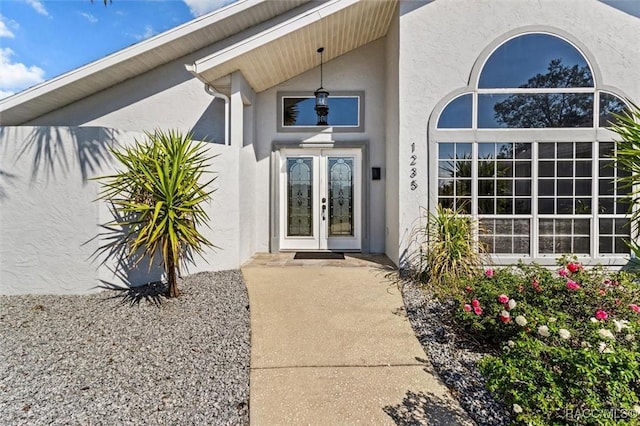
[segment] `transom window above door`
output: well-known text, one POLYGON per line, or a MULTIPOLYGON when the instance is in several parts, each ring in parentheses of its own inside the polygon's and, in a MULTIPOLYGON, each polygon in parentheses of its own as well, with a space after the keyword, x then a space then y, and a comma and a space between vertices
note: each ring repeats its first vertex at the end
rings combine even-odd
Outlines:
POLYGON ((630 238, 626 198, 630 191, 615 182, 623 173, 614 168, 612 157, 615 153, 614 134, 606 129, 614 115, 625 111, 626 103, 610 89, 601 90, 593 67, 581 50, 566 39, 550 33, 526 33, 509 38, 488 54, 485 60, 477 62, 480 68, 472 71, 471 85, 444 100, 431 126, 430 138, 437 153, 432 159, 431 190, 432 200, 445 207, 460 210, 479 219, 481 226, 479 238, 495 256, 494 260, 510 262, 515 258, 527 257, 537 259, 572 253, 585 257, 618 259, 630 252, 624 241, 630 238))
MULTIPOLYGON (((318 131, 317 116, 315 109, 315 98, 313 93, 301 92, 280 92, 278 96, 278 132, 301 132, 318 131)), ((364 106, 364 92, 331 92, 328 98, 329 113, 327 117, 328 127, 332 127, 334 132, 364 132, 364 106)))

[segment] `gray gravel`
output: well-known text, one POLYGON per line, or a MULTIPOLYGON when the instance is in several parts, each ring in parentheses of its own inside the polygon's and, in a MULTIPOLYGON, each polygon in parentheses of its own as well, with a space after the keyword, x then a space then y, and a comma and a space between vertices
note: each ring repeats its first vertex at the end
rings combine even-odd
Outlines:
POLYGON ((485 354, 482 347, 467 340, 455 333, 455 329, 446 319, 451 317, 452 305, 447 305, 437 300, 427 293, 419 289, 417 284, 409 278, 401 282, 403 297, 407 314, 418 339, 422 345, 434 368, 445 383, 453 392, 463 408, 476 423, 481 426, 498 426, 509 425, 512 421, 509 413, 503 403, 495 399, 485 386, 485 380, 478 370, 477 363, 485 354))
POLYGON ((75 425, 117 425, 248 424, 250 340, 249 303, 245 285, 239 270, 214 273, 199 273, 182 279, 178 285, 182 293, 178 299, 164 299, 159 306, 146 300, 134 305, 122 304, 122 298, 113 298, 116 292, 108 291, 86 296, 0 296, 0 423, 10 425, 70 424, 75 425))

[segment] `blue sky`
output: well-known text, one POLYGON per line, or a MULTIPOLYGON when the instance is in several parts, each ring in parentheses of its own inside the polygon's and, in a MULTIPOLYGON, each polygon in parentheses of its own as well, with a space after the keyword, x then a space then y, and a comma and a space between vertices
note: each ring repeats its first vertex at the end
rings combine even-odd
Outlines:
MULTIPOLYGON (((106 8, 101 0, 52 0, 0 0, 0 99, 71 70, 204 14, 233 2, 235 0, 115 0, 106 8)), ((640 17, 640 0, 607 0, 603 2, 640 17)))
POLYGON ((42 0, 0 0, 0 98, 4 97, 81 66, 190 20, 198 16, 229 4, 235 0, 115 0, 105 8, 102 0, 42 0))

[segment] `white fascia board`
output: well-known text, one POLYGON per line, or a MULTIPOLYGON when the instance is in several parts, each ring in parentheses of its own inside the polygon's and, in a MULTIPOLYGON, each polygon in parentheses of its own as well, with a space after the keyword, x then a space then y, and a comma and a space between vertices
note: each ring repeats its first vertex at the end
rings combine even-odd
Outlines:
POLYGON ((255 49, 263 46, 286 35, 304 27, 319 21, 326 17, 349 7, 357 3, 362 0, 333 0, 292 19, 284 22, 260 33, 219 51, 198 60, 191 65, 186 65, 187 70, 196 75, 203 73, 255 49))
POLYGON ((62 88, 84 78, 97 73, 115 65, 125 62, 145 53, 181 38, 191 33, 251 8, 258 4, 269 0, 240 0, 223 8, 200 17, 124 49, 118 51, 112 54, 37 85, 4 99, 0 100, 0 111, 9 109, 58 89, 62 88))

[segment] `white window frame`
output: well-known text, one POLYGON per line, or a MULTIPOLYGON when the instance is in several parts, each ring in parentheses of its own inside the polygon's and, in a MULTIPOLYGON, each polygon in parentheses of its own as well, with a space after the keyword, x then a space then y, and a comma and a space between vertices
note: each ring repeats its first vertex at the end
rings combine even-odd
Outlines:
MULTIPOLYGON (((429 204, 433 209, 438 202, 438 151, 439 143, 472 143, 472 171, 471 216, 477 219, 528 219, 530 223, 530 251, 528 255, 516 254, 492 254, 492 260, 499 264, 509 264, 521 260, 537 262, 545 265, 555 264, 556 259, 563 254, 539 254, 539 220, 544 218, 563 219, 590 219, 590 251, 588 255, 579 256, 584 263, 604 263, 612 265, 622 265, 628 263, 629 253, 599 253, 599 218, 612 218, 617 219, 628 218, 627 214, 598 214, 599 186, 600 177, 598 171, 600 142, 615 142, 616 135, 608 129, 598 127, 600 115, 600 93, 610 94, 622 99, 626 98, 617 90, 607 88, 599 84, 597 72, 585 51, 572 42, 565 36, 546 31, 519 32, 497 43, 493 49, 484 51, 484 61, 478 61, 472 73, 469 87, 459 89, 443 99, 436 108, 437 114, 433 114, 429 129, 429 142, 435 151, 429 161, 429 204), (478 84, 482 70, 486 62, 495 50, 512 39, 530 33, 545 33, 566 41, 582 54, 592 74, 594 87, 554 88, 479 88, 478 84), (593 94, 593 110, 592 127, 560 128, 478 128, 478 97, 483 94, 519 94, 547 94, 560 93, 577 94, 582 93, 593 94), (538 213, 537 196, 539 192, 538 183, 538 144, 547 142, 592 143, 592 174, 591 213, 586 215, 577 214, 563 215, 542 215, 538 213), (478 143, 532 143, 531 204, 531 213, 526 215, 506 214, 478 215, 478 143), (471 93, 471 128, 436 128, 441 116, 447 106, 457 98, 471 93)), ((556 192, 553 199, 559 198, 556 192)), ((571 199, 578 198, 572 194, 571 199)))
MULTIPOLYGON (((290 98, 303 98, 314 99, 314 92, 278 92, 277 97, 277 128, 278 132, 316 132, 321 129, 330 128, 335 132, 364 132, 364 108, 365 96, 364 91, 338 91, 330 93, 329 98, 353 98, 357 99, 358 110, 357 117, 357 125, 340 125, 318 126, 293 126, 284 124, 284 100, 290 98)), ((332 113, 330 109, 329 116, 332 113)))

